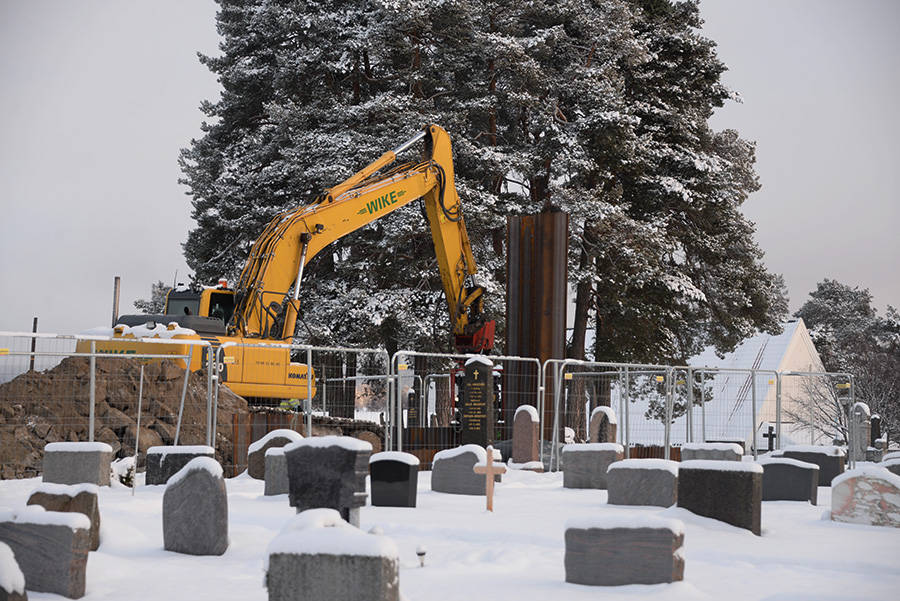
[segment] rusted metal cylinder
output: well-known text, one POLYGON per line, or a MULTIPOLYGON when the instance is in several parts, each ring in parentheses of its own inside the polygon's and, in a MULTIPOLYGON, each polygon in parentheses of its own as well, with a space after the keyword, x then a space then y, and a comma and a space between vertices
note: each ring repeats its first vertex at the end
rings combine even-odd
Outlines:
MULTIPOLYGON (((568 213, 542 213, 528 216, 510 216, 507 220, 507 307, 506 348, 509 355, 536 358, 543 362, 549 359, 564 359, 566 338, 568 213)), ((521 374, 521 368, 511 368, 506 378, 504 393, 512 402, 506 403, 504 409, 508 423, 512 423, 513 413, 518 406, 536 398, 539 374, 521 374)), ((550 440, 552 435, 552 387, 548 386, 544 403, 545 413, 542 417, 544 439, 550 440)))

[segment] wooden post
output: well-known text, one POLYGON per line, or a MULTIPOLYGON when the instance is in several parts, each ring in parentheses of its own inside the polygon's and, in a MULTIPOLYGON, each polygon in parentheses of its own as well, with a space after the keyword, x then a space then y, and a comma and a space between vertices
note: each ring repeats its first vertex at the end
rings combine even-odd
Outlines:
POLYGON ((506 472, 506 467, 502 465, 493 466, 493 446, 487 446, 487 454, 486 465, 476 465, 472 468, 476 474, 485 474, 486 480, 486 504, 488 511, 493 511, 493 504, 494 474, 502 474, 506 472))

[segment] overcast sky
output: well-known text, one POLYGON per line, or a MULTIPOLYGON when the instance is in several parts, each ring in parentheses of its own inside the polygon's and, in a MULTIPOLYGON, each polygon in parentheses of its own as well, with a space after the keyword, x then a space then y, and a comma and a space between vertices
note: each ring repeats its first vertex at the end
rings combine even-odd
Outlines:
MULTIPOLYGON (((181 246, 192 226, 190 199, 179 184, 178 151, 200 134, 200 101, 219 97, 216 80, 197 59, 197 52, 216 54, 215 5, 211 0, 120 1, 116 0, 0 0, 0 286, 0 331, 29 331, 36 315, 41 331, 69 334, 111 322, 113 277, 122 276, 121 313, 133 313, 133 300, 148 297, 152 282, 188 281, 181 246)), ((731 103, 713 119, 715 129, 733 128, 757 143, 758 171, 764 188, 745 204, 745 214, 757 224, 757 240, 770 270, 785 275, 793 312, 824 277, 871 290, 878 308, 900 305, 900 205, 897 197, 900 181, 900 116, 895 106, 900 95, 900 3, 889 0, 702 0, 703 33, 718 43, 720 57, 730 68, 723 81, 742 95, 744 104, 731 103)))

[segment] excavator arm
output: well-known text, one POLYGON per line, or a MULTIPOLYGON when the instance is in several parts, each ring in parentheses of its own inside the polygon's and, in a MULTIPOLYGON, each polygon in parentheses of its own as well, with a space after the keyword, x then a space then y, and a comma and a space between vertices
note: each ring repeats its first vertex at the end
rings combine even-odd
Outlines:
POLYGON ((448 134, 438 126, 432 125, 397 148, 386 153, 352 177, 328 190, 311 204, 282 214, 273 219, 254 244, 236 287, 236 308, 228 329, 231 335, 292 342, 301 296, 304 267, 313 257, 332 242, 418 199, 423 199, 429 221, 449 310, 455 344, 459 352, 479 352, 493 347, 494 322, 485 320, 483 310, 483 288, 475 280, 476 268, 455 186, 451 144, 448 134), (400 164, 384 170, 396 161, 397 155, 424 137, 425 150, 421 161, 400 164))

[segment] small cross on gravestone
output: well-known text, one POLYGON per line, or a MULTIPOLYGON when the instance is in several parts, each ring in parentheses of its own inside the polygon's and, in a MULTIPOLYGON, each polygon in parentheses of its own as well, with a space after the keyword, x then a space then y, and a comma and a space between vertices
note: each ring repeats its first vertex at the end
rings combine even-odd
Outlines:
POLYGON ((475 465, 472 470, 478 474, 484 474, 486 479, 486 505, 488 511, 493 511, 493 502, 492 504, 494 485, 494 476, 498 474, 502 474, 506 472, 505 466, 501 465, 494 466, 493 461, 493 446, 488 446, 486 450, 486 465, 475 465))
POLYGON ((775 429, 770 425, 767 430, 762 436, 767 439, 768 447, 768 451, 770 452, 774 450, 774 442, 776 438, 775 429))

